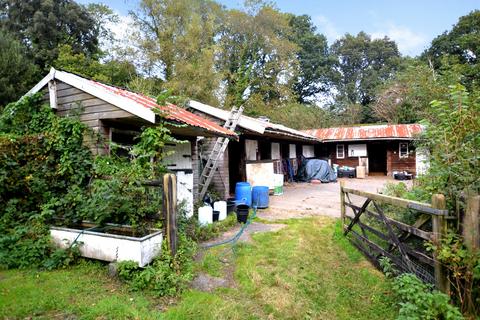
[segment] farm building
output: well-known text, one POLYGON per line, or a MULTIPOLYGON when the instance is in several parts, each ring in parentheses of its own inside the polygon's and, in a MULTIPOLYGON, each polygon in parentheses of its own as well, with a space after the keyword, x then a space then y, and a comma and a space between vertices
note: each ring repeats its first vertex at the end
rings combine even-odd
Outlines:
MULTIPOLYGON (((239 141, 231 141, 221 159, 216 172, 212 181, 212 186, 224 199, 234 192, 235 184, 240 181, 248 181, 252 184, 270 185, 272 174, 285 174, 285 179, 289 179, 289 173, 295 173, 302 158, 315 158, 315 144, 319 142, 317 138, 307 133, 289 128, 279 124, 272 123, 266 118, 254 118, 242 115, 235 130, 239 135, 239 141)), ((190 101, 188 109, 194 113, 222 125, 229 117, 231 112, 195 101, 190 101)), ((203 161, 208 157, 215 143, 215 139, 206 138, 199 142, 199 152, 203 161)))
POLYGON ((399 125, 369 125, 348 127, 326 128, 305 130, 305 132, 314 136, 323 142, 323 143, 316 146, 316 155, 318 157, 330 160, 332 164, 354 167, 361 165, 365 166, 368 174, 373 175, 390 175, 395 171, 406 171, 413 174, 424 172, 425 161, 425 157, 423 153, 416 152, 415 146, 412 142, 422 133, 423 127, 418 124, 401 124, 399 125))
POLYGON ((131 146, 143 127, 153 125, 166 118, 165 126, 169 128, 174 137, 185 142, 179 144, 167 146, 175 152, 164 160, 167 168, 176 173, 178 200, 186 200, 188 212, 193 212, 194 196, 197 192, 194 177, 198 176, 196 170, 197 146, 197 137, 215 137, 222 136, 234 139, 239 138, 235 133, 226 129, 214 122, 201 117, 174 105, 159 106, 154 98, 149 97, 123 89, 111 86, 70 73, 58 70, 52 68, 49 74, 30 90, 27 94, 33 94, 37 92, 44 92, 45 99, 59 116, 79 115, 79 119, 99 135, 95 140, 86 141, 94 154, 107 154, 111 151, 109 141, 119 145, 131 146), (161 116, 154 111, 155 107, 162 112, 161 116))

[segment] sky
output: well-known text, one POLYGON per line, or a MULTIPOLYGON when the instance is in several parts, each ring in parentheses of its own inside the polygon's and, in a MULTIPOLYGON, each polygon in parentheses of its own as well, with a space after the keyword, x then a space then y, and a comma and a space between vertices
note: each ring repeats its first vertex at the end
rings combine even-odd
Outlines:
MULTIPOLYGON (((396 41, 400 51, 404 55, 415 56, 421 54, 436 36, 451 28, 458 20, 458 18, 476 9, 480 9, 480 0, 404 0, 400 1, 386 0, 298 0, 294 1, 276 0, 276 5, 281 11, 293 13, 299 15, 306 14, 310 15, 319 32, 326 36, 330 44, 346 33, 355 34, 363 30, 377 39, 386 36, 396 41)), ((127 16, 130 9, 134 10, 138 3, 138 0, 79 0, 80 3, 101 2, 109 6, 123 16, 127 16)), ((238 8, 242 6, 243 0, 219 0, 228 8, 238 8)), ((129 21, 125 17, 122 21, 129 21)))

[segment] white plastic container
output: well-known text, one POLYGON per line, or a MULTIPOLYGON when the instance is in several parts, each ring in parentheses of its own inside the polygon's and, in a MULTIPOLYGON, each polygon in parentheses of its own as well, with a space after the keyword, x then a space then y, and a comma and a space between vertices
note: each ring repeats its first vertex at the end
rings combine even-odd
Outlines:
POLYGON ((226 201, 216 201, 218 202, 214 202, 213 209, 213 210, 218 211, 219 211, 219 221, 226 219, 227 215, 227 205, 226 201))
POLYGON ((274 195, 278 196, 283 194, 284 176, 283 174, 274 174, 274 195))
POLYGON ((203 206, 198 209, 198 215, 199 223, 202 225, 207 225, 213 223, 213 208, 209 206, 203 206))

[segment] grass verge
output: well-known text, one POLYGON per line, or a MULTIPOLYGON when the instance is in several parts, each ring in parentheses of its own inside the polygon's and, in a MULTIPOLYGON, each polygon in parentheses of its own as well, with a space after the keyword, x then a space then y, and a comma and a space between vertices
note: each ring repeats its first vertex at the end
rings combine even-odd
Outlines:
MULTIPOLYGON (((105 267, 95 263, 85 263, 69 269, 47 272, 13 270, 0 272, 0 318, 32 318, 128 319, 394 319, 398 311, 388 284, 381 273, 375 270, 351 244, 340 235, 339 225, 332 218, 320 218, 298 219, 280 221, 288 226, 276 232, 253 234, 254 243, 239 245, 235 261, 235 287, 219 289, 212 293, 189 290, 182 294, 176 305, 164 312, 160 311, 161 301, 155 300, 147 293, 133 293, 106 275, 105 267)), ((203 260, 198 262, 197 270, 221 277, 224 272, 217 256, 224 250, 218 249, 206 252, 203 260)))

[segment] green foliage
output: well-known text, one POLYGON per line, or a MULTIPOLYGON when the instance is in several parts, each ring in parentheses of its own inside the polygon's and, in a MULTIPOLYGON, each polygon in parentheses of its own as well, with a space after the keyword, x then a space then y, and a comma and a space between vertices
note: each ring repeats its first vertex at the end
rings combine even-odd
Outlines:
POLYGON ((58 69, 63 70, 77 74, 81 76, 105 83, 120 86, 126 86, 137 74, 135 67, 133 64, 125 60, 116 60, 112 59, 104 62, 99 61, 98 57, 89 56, 82 52, 75 53, 71 45, 65 44, 58 47, 58 56, 54 62, 53 60, 53 66, 58 69))
POLYGON ((480 53, 480 10, 474 10, 467 15, 460 17, 458 21, 450 31, 446 31, 433 40, 430 47, 422 55, 423 59, 432 63, 436 70, 442 71, 447 69, 456 68, 463 75, 462 84, 471 90, 476 86, 480 85, 480 65, 479 61, 480 53))
POLYGON ((224 232, 229 230, 237 224, 236 215, 232 214, 233 215, 228 215, 226 219, 224 220, 212 223, 205 226, 198 225, 198 220, 194 222, 196 226, 194 232, 191 236, 197 241, 205 241, 213 239, 219 236, 224 232))
POLYGON ((16 100, 29 89, 28 87, 32 84, 35 76, 38 70, 30 59, 27 57, 25 49, 20 42, 15 39, 9 34, 0 29, 0 108, 11 102, 16 100))
POLYGON ((466 248, 461 238, 453 232, 449 232, 446 237, 442 238, 441 244, 437 246, 431 243, 427 244, 427 248, 431 251, 435 251, 437 255, 436 258, 449 270, 448 277, 453 290, 453 298, 464 313, 474 316, 478 316, 480 312, 480 255, 473 253, 466 248))
POLYGON ((330 49, 334 59, 332 74, 332 83, 337 94, 334 105, 336 112, 344 115, 344 123, 350 123, 348 124, 370 122, 376 119, 372 114, 371 105, 375 100, 377 88, 386 81, 392 78, 399 67, 400 61, 400 54, 395 42, 387 38, 372 40, 370 36, 363 32, 355 36, 347 34, 333 44, 330 49), (348 112, 352 107, 361 110, 348 112), (356 108, 357 105, 362 107, 356 108))
POLYGON ((443 319, 450 320, 463 319, 462 315, 458 309, 449 303, 449 296, 433 289, 432 286, 424 283, 414 275, 410 274, 403 274, 393 279, 393 289, 399 300, 400 309, 398 319, 443 319))
POLYGON ((74 53, 82 52, 89 56, 98 53, 98 31, 95 27, 95 21, 85 7, 72 0, 55 1, 45 0, 22 1, 0 0, 0 28, 6 30, 27 46, 29 55, 42 70, 46 70, 56 58, 58 54, 57 48, 61 45, 66 44, 72 46, 74 53))
MULTIPOLYGON (((39 94, 8 105, 0 116, 0 147, 2 151, 0 159, 0 217, 0 265, 9 268, 39 266, 50 257, 53 261, 47 262, 46 268, 58 264, 62 254, 55 250, 49 239, 49 230, 45 222, 52 218, 54 212, 48 208, 56 201, 56 214, 60 216, 73 215, 74 205, 68 201, 71 192, 87 185, 92 165, 92 155, 82 142, 87 128, 78 121, 70 118, 57 118, 50 108, 42 103, 42 98, 39 94)), ((66 253, 63 257, 67 257, 71 253, 66 253)))
POLYGON ((327 40, 325 36, 316 32, 316 28, 312 21, 311 17, 307 15, 303 15, 299 16, 291 15, 289 22, 292 32, 291 41, 298 45, 299 49, 297 54, 297 58, 299 63, 299 72, 298 77, 292 88, 297 95, 299 102, 306 102, 310 99, 315 99, 315 94, 324 93, 329 89, 329 81, 328 76, 330 72, 332 60, 329 54, 327 40))
POLYGON ((377 98, 372 108, 375 116, 390 123, 414 123, 424 119, 431 119, 432 115, 429 111, 429 106, 431 101, 437 99, 444 99, 447 95, 448 89, 444 82, 448 81, 448 77, 438 74, 426 64, 415 59, 411 59, 406 61, 401 71, 396 74, 394 79, 391 80, 380 86, 377 98))
POLYGON ((469 93, 462 85, 452 86, 447 100, 440 101, 436 100, 432 102, 429 112, 435 117, 431 121, 425 122, 426 129, 418 145, 429 151, 430 167, 428 173, 421 178, 420 187, 429 194, 438 193, 445 194, 449 208, 455 208, 454 201, 461 192, 471 190, 480 193, 480 157, 480 136, 477 131, 480 126, 480 102, 476 96, 469 93))
POLYGON ((168 249, 167 241, 163 242, 161 255, 151 264, 144 268, 139 268, 135 262, 129 261, 118 262, 118 274, 121 279, 129 284, 132 290, 148 290, 153 292, 159 296, 175 296, 187 287, 188 283, 193 277, 193 256, 196 251, 196 244, 183 233, 179 233, 179 245, 177 253, 173 258, 168 249))

